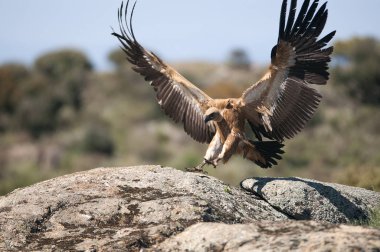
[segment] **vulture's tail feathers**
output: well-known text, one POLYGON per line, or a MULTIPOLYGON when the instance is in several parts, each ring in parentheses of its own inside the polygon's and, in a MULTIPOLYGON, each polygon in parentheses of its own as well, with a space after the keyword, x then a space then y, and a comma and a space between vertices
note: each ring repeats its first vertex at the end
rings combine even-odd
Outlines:
POLYGON ((274 165, 277 165, 277 160, 281 160, 282 159, 281 155, 285 152, 281 149, 284 145, 276 141, 249 141, 249 145, 248 149, 246 149, 244 154, 245 158, 246 158, 254 162, 262 168, 270 168, 274 165))

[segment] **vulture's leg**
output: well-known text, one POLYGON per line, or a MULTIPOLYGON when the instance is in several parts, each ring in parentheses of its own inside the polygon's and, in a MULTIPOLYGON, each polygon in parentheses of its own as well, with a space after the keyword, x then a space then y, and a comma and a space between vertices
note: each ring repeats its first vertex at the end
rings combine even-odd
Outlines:
POLYGON ((223 145, 220 137, 218 133, 217 132, 209 145, 205 155, 202 163, 195 167, 185 169, 188 171, 195 172, 203 172, 203 167, 206 165, 211 165, 215 168, 216 168, 216 164, 214 160, 216 159, 222 150, 223 149, 223 145))
POLYGON ((241 137, 239 133, 231 132, 228 136, 223 146, 222 150, 216 159, 213 161, 216 166, 220 160, 221 161, 222 160, 225 164, 237 150, 238 145, 240 141, 241 137))

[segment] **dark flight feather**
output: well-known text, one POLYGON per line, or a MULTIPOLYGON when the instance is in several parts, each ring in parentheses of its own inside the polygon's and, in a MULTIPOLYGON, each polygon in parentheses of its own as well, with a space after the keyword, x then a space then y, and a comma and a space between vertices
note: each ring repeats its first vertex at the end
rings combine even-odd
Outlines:
MULTIPOLYGON (((267 138, 282 141, 286 138, 292 138, 301 130, 312 117, 316 110, 321 100, 321 95, 314 89, 310 87, 311 84, 318 85, 324 85, 329 78, 328 65, 333 47, 324 48, 335 34, 335 30, 319 40, 318 39, 324 28, 328 16, 327 3, 324 3, 318 10, 319 0, 314 0, 310 6, 310 0, 305 0, 297 17, 295 17, 296 11, 296 0, 291 0, 290 9, 287 19, 287 0, 283 0, 280 18, 278 43, 273 48, 271 53, 272 63, 270 79, 264 78, 245 91, 242 98, 248 103, 247 108, 253 108, 248 104, 264 104, 269 103, 270 105, 267 109, 273 112, 270 114, 261 114, 262 125, 269 117, 270 125, 266 127, 262 127, 260 123, 250 121, 250 126, 257 137, 260 141, 263 136, 267 138), (267 97, 261 85, 266 85, 269 91, 274 84, 280 91, 271 93, 278 97, 267 97), (279 74, 283 74, 284 78, 279 80, 274 77, 279 74), (257 93, 264 92, 261 96, 257 93), (272 128, 272 130, 268 132, 268 128, 272 128), (251 97, 256 97, 253 101, 251 97), (265 99, 262 101, 257 99, 265 99)), ((249 114, 250 110, 245 112, 249 114)))

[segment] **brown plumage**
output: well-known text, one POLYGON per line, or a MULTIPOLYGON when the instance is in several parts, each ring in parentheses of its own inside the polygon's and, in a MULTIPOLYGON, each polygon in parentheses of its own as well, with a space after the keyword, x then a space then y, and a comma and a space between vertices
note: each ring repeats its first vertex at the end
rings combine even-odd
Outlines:
POLYGON ((128 1, 126 7, 122 5, 118 12, 120 28, 120 33, 111 33, 119 39, 128 60, 134 65, 133 69, 142 75, 153 86, 159 104, 166 114, 176 122, 181 122, 184 126, 184 130, 196 141, 209 144, 203 163, 196 168, 201 170, 205 164, 217 165, 219 161, 227 162, 234 153, 239 154, 264 168, 277 164, 276 160, 281 159, 284 138, 293 138, 305 125, 311 118, 318 106, 322 96, 310 86, 313 84, 320 85, 326 84, 329 76, 327 70, 333 48, 325 46, 333 38, 335 31, 330 33, 321 39, 319 37, 325 25, 328 14, 325 3, 318 9, 319 0, 314 0, 310 6, 310 0, 305 0, 296 19, 296 10, 297 0, 291 0, 289 14, 287 18, 287 0, 283 0, 281 11, 279 35, 277 44, 273 47, 271 55, 271 66, 263 78, 245 90, 240 98, 234 99, 213 99, 194 85, 155 55, 142 47, 136 39, 131 23, 135 5, 133 6, 128 20, 128 1), (245 133, 245 125, 248 122, 258 141, 249 140, 245 133), (273 141, 263 141, 264 136, 273 141))

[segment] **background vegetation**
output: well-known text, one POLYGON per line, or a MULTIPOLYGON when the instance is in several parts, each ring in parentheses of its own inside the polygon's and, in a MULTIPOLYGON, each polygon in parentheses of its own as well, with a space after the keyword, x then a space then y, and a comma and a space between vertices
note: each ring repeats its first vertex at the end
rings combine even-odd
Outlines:
MULTIPOLYGON (((109 72, 94 71, 88 58, 83 53, 73 50, 64 50, 49 53, 36 59, 33 65, 9 64, 0 66, 0 196, 16 188, 59 175, 102 166, 125 166, 147 164, 157 164, 176 167, 180 169, 196 165, 201 162, 206 146, 196 143, 184 133, 180 125, 176 125, 162 114, 156 102, 153 90, 141 77, 132 71, 120 50, 110 52, 109 58, 115 68, 109 72)), ((380 191, 380 71, 380 42, 372 38, 354 38, 347 41, 336 42, 334 58, 331 64, 331 81, 320 89, 324 99, 317 113, 306 129, 295 138, 286 142, 285 154, 279 165, 269 170, 263 170, 239 157, 234 158, 231 162, 216 169, 207 168, 209 173, 235 185, 248 176, 299 176, 363 187, 380 191)), ((225 63, 189 62, 174 64, 177 69, 213 97, 238 97, 245 88, 262 75, 266 67, 252 64, 243 49, 236 49, 227 57, 225 63)))

